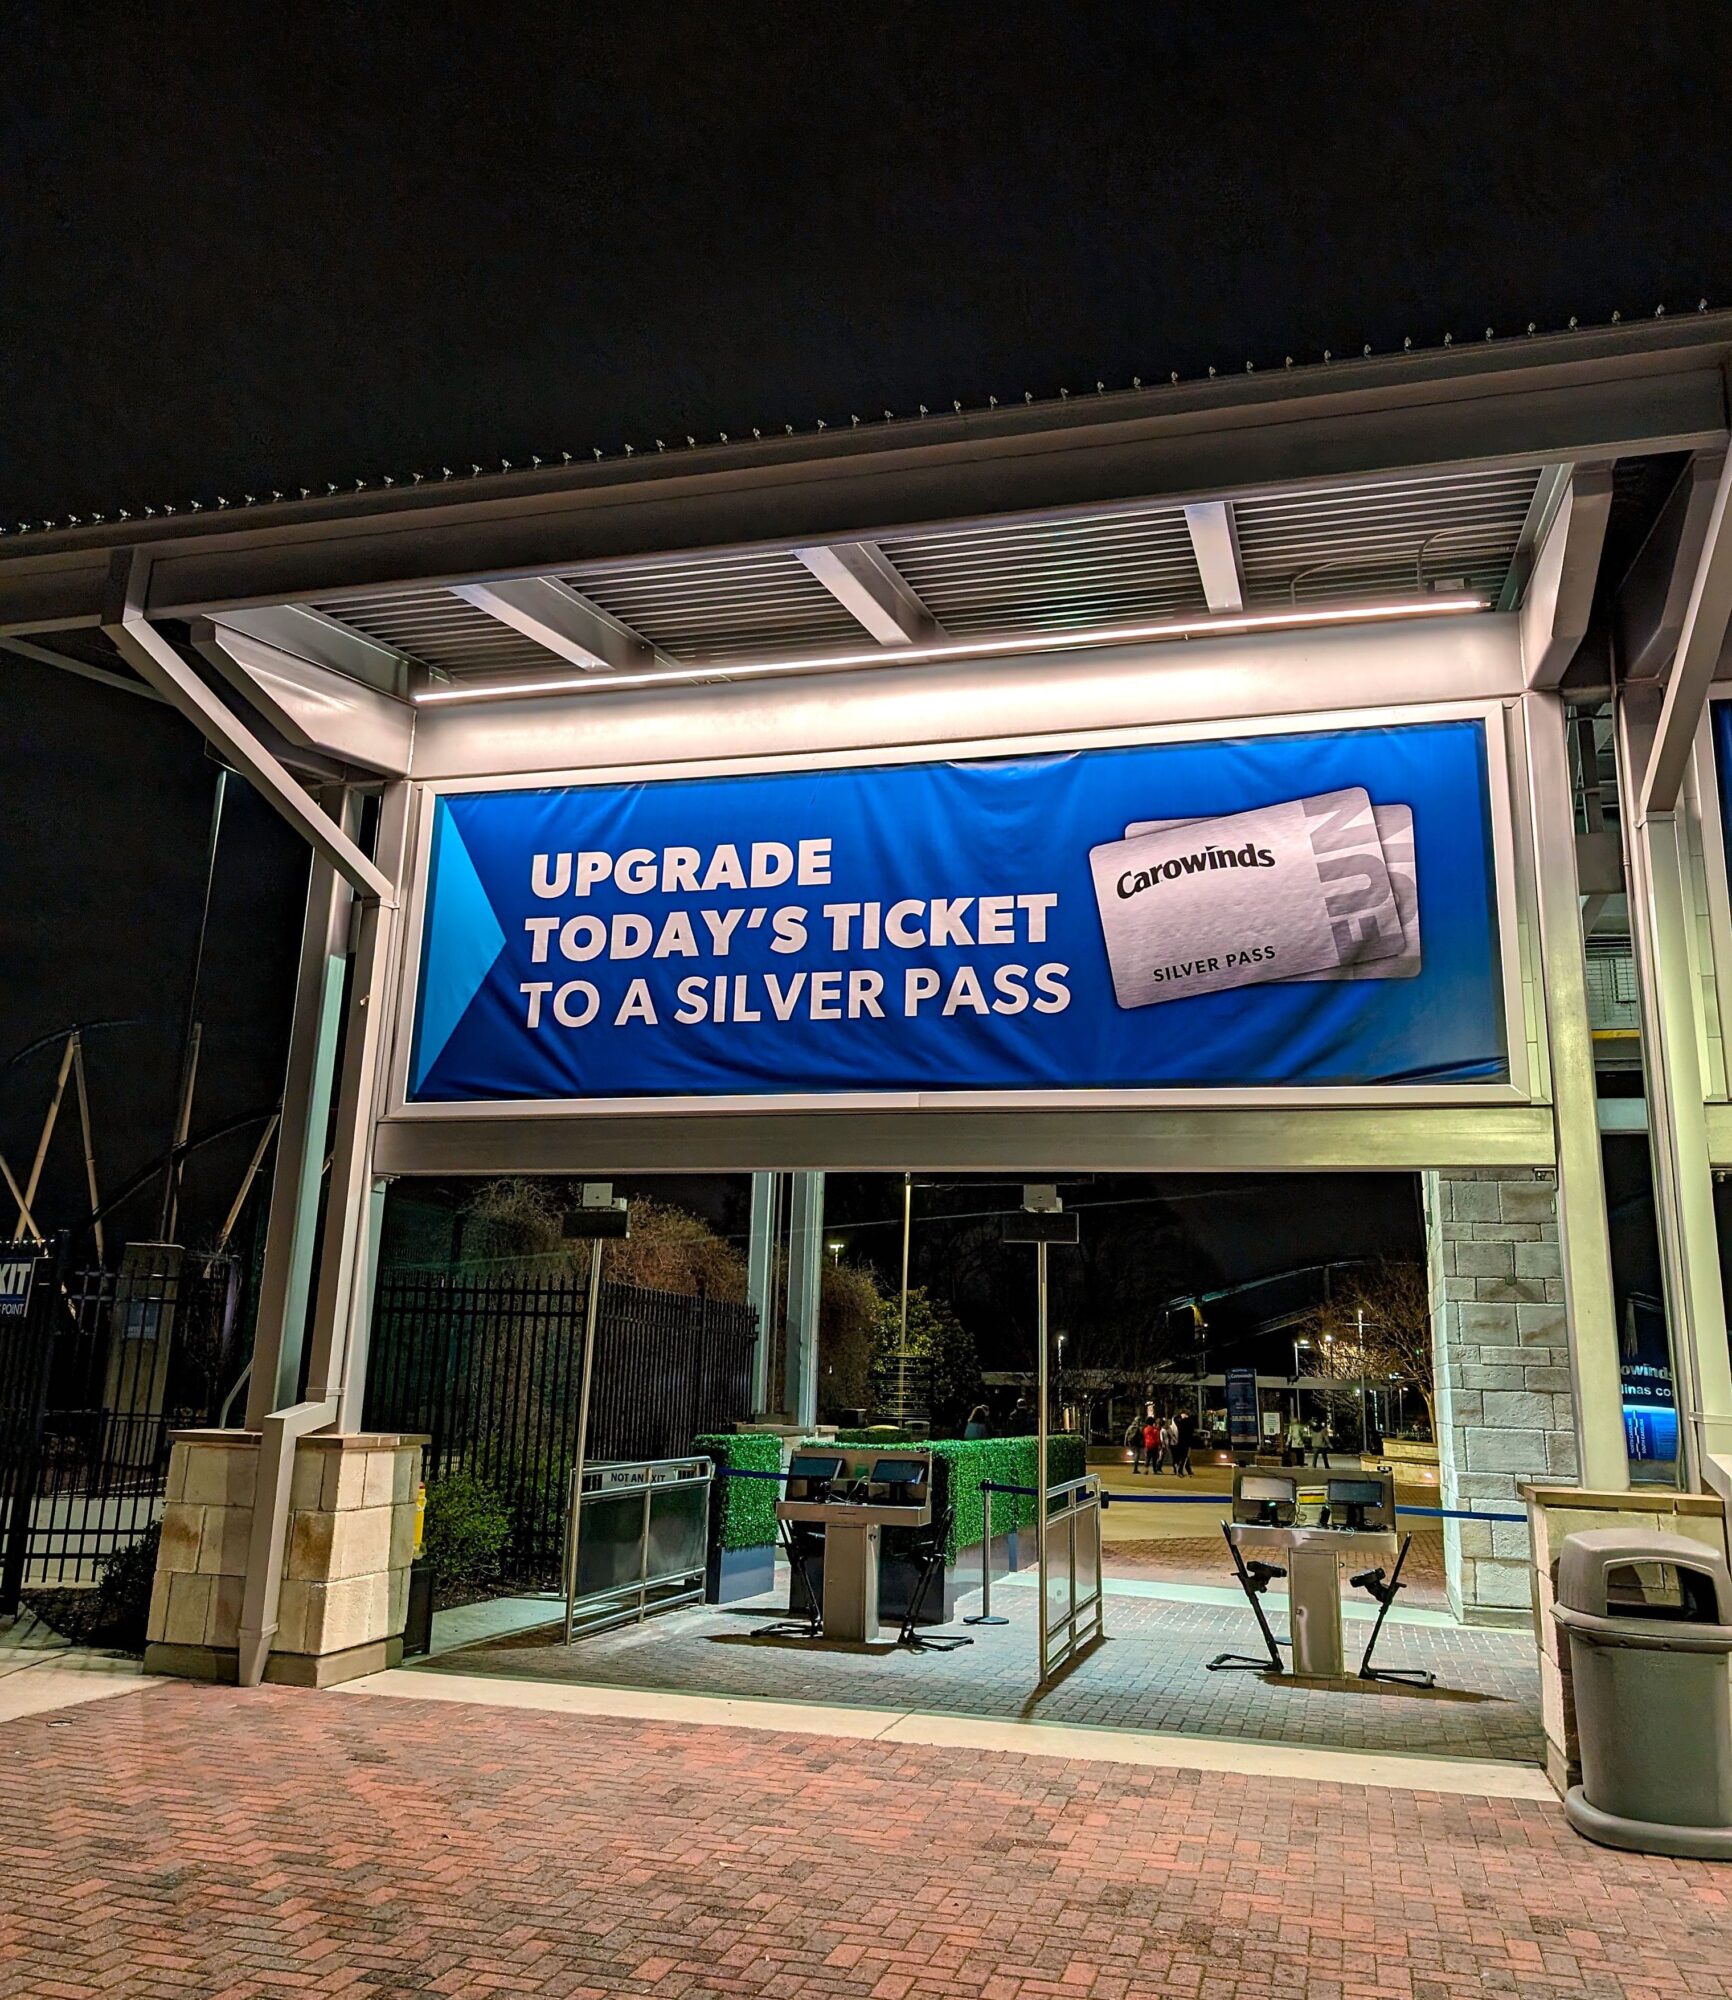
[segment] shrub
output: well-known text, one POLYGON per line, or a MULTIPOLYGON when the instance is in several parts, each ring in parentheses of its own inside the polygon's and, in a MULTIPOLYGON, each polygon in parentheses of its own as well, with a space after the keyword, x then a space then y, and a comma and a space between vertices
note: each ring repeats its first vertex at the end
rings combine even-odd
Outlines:
POLYGON ((94 1643, 131 1652, 143 1652, 161 1535, 160 1523, 153 1523, 137 1541, 116 1551, 102 1563, 97 1576, 92 1622, 94 1643))
POLYGON ((102 1559, 93 1587, 55 1586, 30 1588, 24 1595, 27 1608, 48 1627, 71 1644, 139 1654, 145 1649, 149 1609, 160 1543, 160 1524, 152 1523, 138 1540, 102 1559))
MULTIPOLYGON (((954 1564, 959 1552, 981 1542, 984 1523, 982 1481, 997 1485, 1035 1486, 1037 1441, 1033 1436, 995 1439, 917 1441, 948 1465, 948 1494, 954 1517, 946 1551, 946 1561, 954 1564)), ((1049 1481, 1056 1485, 1084 1476, 1087 1451, 1082 1439, 1063 1433, 1048 1438, 1049 1481)), ((1031 1494, 993 1495, 993 1526, 995 1535, 1034 1524, 1036 1502, 1031 1494)), ((827 1440, 814 1440, 809 1447, 821 1451, 827 1440)), ((868 1436, 859 1442, 890 1441, 868 1436)), ((838 1435, 837 1444, 849 1441, 838 1435)))
POLYGON ((498 1579, 505 1550, 512 1533, 512 1514, 494 1489, 471 1473, 458 1470, 428 1484, 423 1529, 423 1560, 431 1571, 436 1599, 484 1589, 498 1579))
MULTIPOLYGON (((717 1477, 712 1499, 710 1532, 713 1545, 729 1551, 775 1544, 779 1534, 774 1507, 782 1489, 774 1480, 755 1478, 730 1479, 717 1477)), ((766 1432, 700 1436, 693 1440, 693 1451, 707 1454, 718 1468, 760 1472, 780 1472, 783 1448, 780 1437, 766 1432)))

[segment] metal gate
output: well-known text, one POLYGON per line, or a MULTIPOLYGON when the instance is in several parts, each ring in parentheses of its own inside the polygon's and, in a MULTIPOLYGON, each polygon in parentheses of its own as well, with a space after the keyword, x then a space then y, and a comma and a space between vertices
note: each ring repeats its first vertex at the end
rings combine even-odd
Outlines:
POLYGON ((239 1266, 230 1259, 198 1260, 176 1245, 128 1245, 119 1270, 66 1270, 63 1254, 35 1247, 35 1278, 27 1313, 0 1321, 0 1549, 0 1611, 14 1609, 22 1587, 92 1583, 105 1560, 143 1535, 161 1513, 172 1431, 207 1424, 234 1372, 239 1266))
MULTIPOLYGON (((499 1279, 387 1270, 378 1281, 364 1417, 369 1428, 425 1435, 427 1477, 470 1471, 496 1490, 514 1519, 510 1565, 521 1580, 556 1580, 570 1471, 575 1459, 586 1279, 575 1274, 499 1279)), ((749 1413, 756 1314, 748 1305, 609 1282, 601 1297, 588 1445, 592 1461, 661 1460, 688 1455, 695 1436, 724 1429, 749 1413)))

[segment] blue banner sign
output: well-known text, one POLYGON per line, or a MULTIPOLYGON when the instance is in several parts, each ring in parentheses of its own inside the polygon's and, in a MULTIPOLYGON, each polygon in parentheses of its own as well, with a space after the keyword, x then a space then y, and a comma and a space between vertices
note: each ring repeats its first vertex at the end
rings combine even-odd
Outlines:
POLYGON ((702 1095, 1504 1081, 1506 1074, 1484 726, 1455 721, 1007 758, 439 795, 434 806, 408 1097, 421 1103, 702 1095))
POLYGON ((1255 1451, 1261 1447, 1262 1437, 1257 1374, 1254 1369, 1232 1369, 1225 1372, 1224 1382, 1229 1446, 1236 1451, 1255 1451))

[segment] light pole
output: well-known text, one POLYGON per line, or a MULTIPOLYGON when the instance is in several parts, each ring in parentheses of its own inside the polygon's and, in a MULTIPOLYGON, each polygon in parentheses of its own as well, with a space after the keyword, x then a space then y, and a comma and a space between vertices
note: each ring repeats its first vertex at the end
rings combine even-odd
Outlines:
POLYGON ((1368 1401, 1365 1365, 1364 1328, 1364 1311, 1362 1306, 1356 1309, 1356 1319, 1358 1348, 1359 1392, 1361 1423, 1361 1445, 1362 1457, 1368 1448, 1368 1401))
POLYGON ((1056 1388, 1061 1427, 1063 1426, 1065 1403, 1063 1375, 1064 1353, 1066 1334, 1061 1330, 1056 1336, 1056 1388))
POLYGON ((840 1257, 844 1247, 843 1241, 839 1239, 830 1239, 826 1246, 830 1251, 834 1265, 839 1265, 840 1257))
POLYGON ((896 1415, 899 1423, 905 1420, 907 1411, 906 1380, 909 1274, 911 1227, 912 1183, 911 1172, 904 1172, 904 1188, 900 1299, 900 1323, 898 1357, 898 1405, 896 1415))

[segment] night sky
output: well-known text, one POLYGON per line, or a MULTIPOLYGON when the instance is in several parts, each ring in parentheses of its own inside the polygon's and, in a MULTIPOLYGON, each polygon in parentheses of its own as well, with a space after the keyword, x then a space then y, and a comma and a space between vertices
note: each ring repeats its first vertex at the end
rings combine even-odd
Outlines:
MULTIPOLYGON (((0 68, 0 521, 216 497, 727 431, 1159 378, 1484 334, 1732 302, 1732 11, 1716 0, 1655 6, 1459 4, 1429 8, 1194 6, 93 7, 14 4, 0 68)), ((0 656, 0 1056, 77 1016, 141 1016, 92 1048, 105 1176, 121 1177, 167 1135, 214 767, 169 713, 0 656)), ((232 801, 208 963, 208 1085, 198 1124, 275 1098, 304 866, 294 845, 245 794, 232 801)), ((42 1061, 0 1073, 0 1148, 27 1152, 48 1080, 42 1061)))

